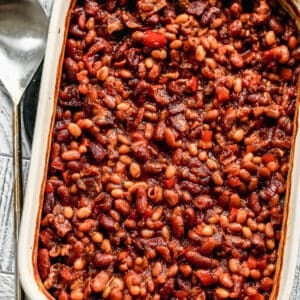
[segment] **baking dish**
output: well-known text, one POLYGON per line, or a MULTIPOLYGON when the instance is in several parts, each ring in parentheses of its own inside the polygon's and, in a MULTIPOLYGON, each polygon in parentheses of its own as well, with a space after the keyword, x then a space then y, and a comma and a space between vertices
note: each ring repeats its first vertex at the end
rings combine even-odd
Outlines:
MULTIPOLYGON (((67 1, 55 1, 53 7, 52 15, 49 29, 48 42, 45 59, 42 78, 34 139, 32 150, 32 156, 24 205, 18 252, 19 269, 21 282, 26 293, 30 299, 52 299, 43 286, 39 278, 36 265, 37 249, 37 231, 39 226, 41 211, 41 204, 45 184, 44 179, 47 172, 47 162, 51 140, 54 117, 55 106, 59 85, 57 78, 60 78, 62 65, 64 43, 68 26, 71 9, 76 1, 69 0, 67 1)), ((298 130, 300 120, 297 107, 297 111, 295 115, 295 142, 290 157, 292 166, 289 180, 290 184, 287 191, 284 221, 282 227, 282 235, 285 236, 281 240, 275 278, 275 282, 270 299, 286 299, 290 298, 294 278, 300 233, 297 229, 300 225, 300 219, 296 216, 300 214, 300 205, 297 199, 300 198, 300 167, 297 162, 297 156, 293 155, 300 152, 300 138, 298 130)), ((282 1, 282 5, 294 16, 299 26, 300 18, 299 14, 300 6, 299 1, 282 1)))

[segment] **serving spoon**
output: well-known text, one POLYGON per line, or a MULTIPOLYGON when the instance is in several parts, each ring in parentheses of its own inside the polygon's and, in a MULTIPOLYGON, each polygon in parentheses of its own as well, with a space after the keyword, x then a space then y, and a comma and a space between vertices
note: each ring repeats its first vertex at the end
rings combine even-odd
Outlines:
MULTIPOLYGON (((48 28, 48 19, 45 12, 39 3, 34 0, 0 0, 0 88, 11 100, 13 108, 13 171, 14 181, 13 185, 14 197, 14 234, 16 247, 19 239, 19 232, 22 201, 22 180, 21 149, 21 133, 20 110, 20 102, 23 94, 40 64, 44 55, 48 28)), ((16 300, 22 299, 22 295, 17 268, 17 260, 16 262, 16 300)))

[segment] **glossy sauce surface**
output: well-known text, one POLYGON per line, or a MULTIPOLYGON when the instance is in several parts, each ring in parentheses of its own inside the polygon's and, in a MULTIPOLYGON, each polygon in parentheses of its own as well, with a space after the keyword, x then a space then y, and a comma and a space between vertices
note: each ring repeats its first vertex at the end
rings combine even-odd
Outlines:
POLYGON ((94 1, 78 1, 73 12, 67 42, 46 185, 39 239, 38 263, 40 275, 45 287, 57 299, 262 299, 268 299, 272 288, 281 228, 289 155, 292 145, 293 121, 295 110, 300 54, 297 29, 289 17, 274 1, 252 1, 186 1, 144 0, 94 1))

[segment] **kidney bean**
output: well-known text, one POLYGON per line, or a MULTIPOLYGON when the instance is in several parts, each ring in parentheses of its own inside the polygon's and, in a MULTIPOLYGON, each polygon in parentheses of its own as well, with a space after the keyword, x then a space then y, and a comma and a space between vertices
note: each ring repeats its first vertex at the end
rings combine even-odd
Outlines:
POLYGON ((66 57, 64 61, 64 65, 68 75, 70 82, 76 82, 76 73, 80 72, 77 64, 75 60, 70 57, 66 57))
POLYGON ((50 214, 52 211, 55 204, 55 200, 54 193, 45 193, 43 205, 43 213, 46 214, 50 214))
POLYGON ((109 231, 115 231, 116 229, 116 224, 114 220, 109 216, 105 215, 101 215, 99 218, 99 225, 103 227, 105 229, 109 231))
POLYGON ((179 239, 183 237, 184 233, 184 221, 182 216, 178 215, 179 216, 174 216, 171 218, 172 230, 175 237, 179 239))
POLYGON ((63 205, 67 205, 69 202, 70 198, 70 194, 69 190, 66 185, 62 185, 57 188, 57 195, 59 196, 60 200, 63 205))

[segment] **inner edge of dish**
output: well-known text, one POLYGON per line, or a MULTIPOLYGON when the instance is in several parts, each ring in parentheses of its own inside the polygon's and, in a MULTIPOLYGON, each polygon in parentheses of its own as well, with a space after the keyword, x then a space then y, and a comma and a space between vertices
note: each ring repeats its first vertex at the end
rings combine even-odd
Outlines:
MULTIPOLYGON (((55 299, 44 286, 40 277, 37 264, 37 260, 39 237, 41 219, 46 179, 48 171, 49 160, 51 149, 53 129, 55 120, 55 109, 57 105, 59 89, 60 85, 63 66, 63 61, 65 52, 66 44, 72 11, 77 1, 78 0, 70 0, 69 7, 65 18, 64 35, 59 57, 58 65, 56 73, 56 80, 55 89, 53 93, 54 97, 53 109, 51 118, 50 129, 47 139, 47 151, 45 157, 45 161, 42 184, 40 188, 39 200, 37 218, 35 224, 34 243, 32 253, 32 261, 35 279, 38 286, 42 293, 50 300, 54 300, 55 299)), ((273 285, 269 300, 276 300, 281 288, 280 280, 282 276, 283 262, 285 260, 287 239, 287 234, 289 230, 289 219, 290 211, 292 182, 294 170, 294 161, 297 135, 299 131, 300 116, 299 112, 300 98, 300 75, 296 84, 297 96, 295 107, 295 113, 293 123, 293 129, 292 142, 289 159, 289 172, 286 180, 287 186, 284 202, 283 219, 281 227, 281 236, 278 248, 275 273, 273 279, 273 285)), ((300 31, 300 7, 296 0, 279 0, 278 2, 283 9, 288 12, 288 13, 294 21, 299 31, 300 31)))
MULTIPOLYGON (((292 144, 290 152, 289 163, 289 170, 287 179, 287 187, 286 194, 284 198, 284 204, 283 219, 281 229, 281 236, 278 248, 275 273, 273 280, 273 286, 272 291, 270 296, 270 300, 276 300, 281 287, 280 280, 282 276, 283 263, 285 259, 286 253, 287 236, 289 229, 288 223, 289 219, 290 211, 291 197, 292 179, 294 171, 294 162, 296 142, 297 133, 299 132, 299 115, 300 93, 300 77, 297 84, 297 94, 295 115, 293 124, 294 128, 293 131, 292 144)), ((296 184, 296 182, 293 183, 296 184)))
MULTIPOLYGON (((272 291, 270 295, 270 300, 276 300, 280 291, 281 287, 282 274, 283 268, 283 264, 286 255, 287 235, 290 230, 288 229, 292 224, 289 225, 289 220, 291 200, 291 196, 292 182, 294 175, 294 166, 295 150, 297 142, 297 135, 299 131, 299 115, 300 93, 300 78, 299 75, 296 86, 297 92, 297 97, 295 105, 295 113, 293 123, 293 128, 292 143, 290 151, 289 162, 289 170, 288 175, 286 180, 287 184, 287 188, 286 193, 284 198, 284 202, 283 219, 281 227, 281 237, 278 246, 275 274, 274 273, 272 291)), ((297 0, 280 0, 279 2, 283 9, 286 10, 293 19, 296 25, 298 30, 300 31, 300 9, 299 4, 296 3, 297 0)), ((293 184, 297 184, 294 181, 293 184)))
POLYGON ((40 277, 38 269, 37 261, 38 251, 39 237, 40 227, 42 212, 44 197, 46 178, 48 173, 49 161, 51 150, 52 139, 53 131, 55 120, 56 110, 58 99, 59 89, 61 81, 63 65, 63 61, 65 53, 66 44, 72 11, 76 3, 76 0, 70 0, 70 3, 66 13, 65 18, 63 29, 58 29, 64 31, 63 34, 62 48, 59 50, 60 54, 59 55, 56 73, 53 77, 56 81, 55 85, 55 89, 52 94, 53 94, 53 101, 51 120, 49 127, 50 129, 47 138, 47 147, 44 164, 43 178, 42 183, 39 194, 38 203, 38 208, 37 219, 35 220, 34 241, 32 253, 32 260, 34 276, 37 284, 42 293, 49 299, 55 299, 48 291, 44 286, 40 277))
POLYGON ((279 0, 279 2, 284 9, 291 15, 295 22, 297 26, 298 30, 300 30, 300 5, 299 0, 279 0))

